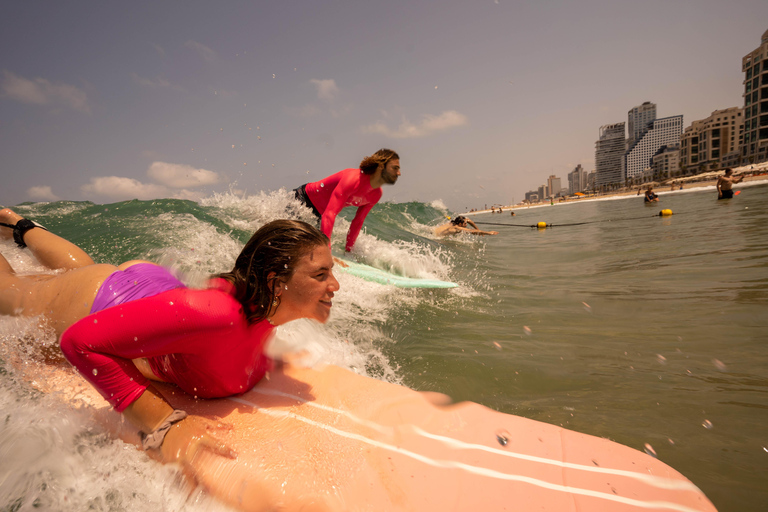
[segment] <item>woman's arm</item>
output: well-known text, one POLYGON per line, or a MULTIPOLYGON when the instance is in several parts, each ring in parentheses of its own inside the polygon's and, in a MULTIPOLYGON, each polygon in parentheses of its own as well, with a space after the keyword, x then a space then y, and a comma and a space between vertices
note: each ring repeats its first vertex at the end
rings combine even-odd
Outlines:
POLYGON ((66 330, 61 337, 60 346, 65 356, 117 411, 121 412, 141 395, 150 383, 132 363, 132 359, 164 355, 176 352, 193 352, 202 348, 191 344, 191 339, 201 340, 200 332, 215 332, 229 325, 240 306, 225 293, 213 290, 194 290, 180 288, 106 309, 81 319, 66 330))

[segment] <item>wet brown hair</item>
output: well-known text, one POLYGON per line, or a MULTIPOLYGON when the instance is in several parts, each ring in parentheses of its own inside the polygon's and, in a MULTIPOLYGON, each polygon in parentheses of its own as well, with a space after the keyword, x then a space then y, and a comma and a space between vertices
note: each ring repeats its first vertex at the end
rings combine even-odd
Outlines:
POLYGON ((232 271, 216 275, 235 285, 235 297, 243 306, 243 310, 250 324, 255 323, 269 317, 279 304, 280 298, 275 296, 276 280, 281 279, 285 281, 290 279, 300 259, 311 252, 315 247, 328 244, 329 240, 322 232, 305 222, 293 220, 276 220, 266 224, 256 231, 245 245, 237 259, 232 271), (273 306, 276 299, 278 304, 273 306))
POLYGON ((394 159, 399 159, 399 155, 393 150, 382 148, 372 155, 364 158, 361 162, 359 167, 363 173, 370 175, 374 173, 380 166, 384 168, 388 162, 394 159))

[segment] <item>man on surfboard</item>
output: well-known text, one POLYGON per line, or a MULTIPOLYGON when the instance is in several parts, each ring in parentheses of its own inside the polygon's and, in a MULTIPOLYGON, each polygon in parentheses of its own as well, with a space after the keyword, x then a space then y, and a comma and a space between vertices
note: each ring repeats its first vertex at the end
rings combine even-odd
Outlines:
POLYGON ((727 199, 735 197, 732 189, 733 185, 739 183, 743 180, 744 176, 733 177, 733 170, 730 168, 726 168, 724 176, 718 177, 716 186, 718 193, 718 199, 727 199))
POLYGON ((330 239, 337 216, 344 207, 351 206, 356 207, 357 211, 349 229, 345 247, 346 252, 351 252, 367 215, 382 196, 381 186, 385 184, 395 184, 400 174, 399 154, 389 149, 381 149, 374 154, 363 159, 358 168, 345 169, 319 181, 305 184, 294 190, 296 199, 311 208, 320 221, 321 231, 330 239))
POLYGON ((499 233, 496 231, 484 231, 479 229, 473 221, 462 216, 458 216, 449 222, 435 228, 435 234, 438 236, 444 236, 462 233, 467 233, 479 235, 495 235, 499 233), (467 228, 468 223, 472 225, 474 229, 467 228))

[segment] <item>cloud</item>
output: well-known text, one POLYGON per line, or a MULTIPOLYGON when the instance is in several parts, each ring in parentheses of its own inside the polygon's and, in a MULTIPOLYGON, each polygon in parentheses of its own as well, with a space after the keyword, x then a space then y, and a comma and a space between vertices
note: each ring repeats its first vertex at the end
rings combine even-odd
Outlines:
POLYGON ((156 161, 151 164, 147 171, 147 175, 154 180, 167 186, 173 188, 194 188, 202 186, 215 184, 220 181, 220 177, 218 173, 203 169, 196 169, 190 166, 182 164, 175 164, 156 161))
POLYGON ((162 198, 183 199, 197 201, 204 197, 202 192, 184 189, 173 190, 163 185, 142 183, 135 179, 115 176, 91 178, 90 183, 81 186, 81 190, 85 195, 106 197, 115 200, 122 200, 135 199, 146 200, 162 198))
POLYGON ((155 88, 167 88, 177 90, 184 90, 180 87, 172 84, 167 80, 159 77, 156 79, 144 78, 135 73, 131 73, 131 77, 133 82, 144 87, 155 88))
POLYGON ((321 110, 316 106, 308 104, 302 107, 285 107, 284 109, 287 114, 296 117, 312 117, 321 114, 321 110))
POLYGON ((203 169, 196 169, 188 165, 155 161, 147 168, 147 176, 157 183, 144 183, 132 178, 113 176, 95 177, 91 178, 89 183, 81 186, 81 191, 88 196, 102 196, 117 200, 130 199, 134 198, 143 200, 159 198, 167 198, 199 200, 204 194, 190 189, 219 183, 222 179, 218 173, 203 169))
POLYGON ((27 190, 27 194, 30 198, 34 200, 45 201, 58 201, 60 198, 53 193, 50 186, 33 186, 27 190))
POLYGON ((166 57, 166 52, 163 47, 157 44, 153 43, 152 44, 159 57, 164 58, 166 57))
POLYGON ((192 49, 197 52, 204 61, 209 63, 215 61, 217 57, 217 53, 210 48, 202 44, 192 40, 188 40, 185 44, 186 47, 192 49))
POLYGON ((90 183, 81 186, 81 191, 87 195, 104 196, 116 199, 151 199, 167 197, 169 196, 167 188, 161 185, 153 184, 145 184, 131 178, 112 176, 91 178, 90 183))
POLYGON ((406 138, 419 138, 434 134, 434 133, 447 130, 467 124, 467 117, 456 111, 450 111, 446 111, 437 116, 429 115, 425 115, 420 124, 413 124, 404 118, 401 124, 395 130, 391 129, 384 123, 380 121, 371 125, 363 127, 363 131, 367 133, 377 133, 387 137, 399 139, 406 138))
POLYGON ((23 78, 4 69, 3 79, 0 85, 0 94, 21 102, 30 104, 63 106, 81 112, 90 113, 86 92, 74 86, 66 84, 55 84, 43 78, 37 78, 33 80, 23 78))
POLYGON ((327 101, 332 101, 340 91, 334 79, 311 79, 310 83, 315 86, 317 90, 318 98, 327 101))

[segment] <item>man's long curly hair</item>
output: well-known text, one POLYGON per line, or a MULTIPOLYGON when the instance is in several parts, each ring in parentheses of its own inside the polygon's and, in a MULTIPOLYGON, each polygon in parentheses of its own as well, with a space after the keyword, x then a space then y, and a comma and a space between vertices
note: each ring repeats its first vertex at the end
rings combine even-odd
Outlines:
POLYGON ((382 148, 372 155, 365 157, 361 162, 359 167, 363 173, 370 175, 374 173, 379 167, 384 168, 388 162, 394 159, 399 159, 399 155, 394 151, 390 149, 382 148))

